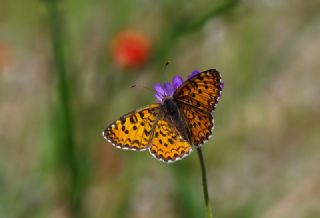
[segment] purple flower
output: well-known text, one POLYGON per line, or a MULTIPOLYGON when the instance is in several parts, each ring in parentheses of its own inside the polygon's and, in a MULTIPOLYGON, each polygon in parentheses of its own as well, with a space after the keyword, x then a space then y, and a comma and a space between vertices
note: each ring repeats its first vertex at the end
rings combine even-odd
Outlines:
POLYGON ((224 83, 222 81, 220 85, 221 91, 224 87, 224 83))
POLYGON ((163 97, 164 97, 166 92, 165 91, 161 84, 158 83, 154 85, 154 89, 155 91, 154 95, 159 102, 162 102, 163 97))
POLYGON ((175 90, 180 86, 182 85, 183 81, 182 77, 178 75, 177 75, 173 77, 172 82, 174 89, 175 90))
POLYGON ((200 73, 200 71, 199 70, 195 70, 193 71, 192 71, 190 75, 189 74, 188 79, 190 79, 194 77, 196 75, 200 73))
MULTIPOLYGON (((182 85, 183 81, 182 77, 178 75, 177 75, 175 76, 174 76, 171 83, 169 82, 167 82, 162 85, 158 83, 154 85, 154 89, 155 91, 154 95, 157 100, 161 103, 165 97, 171 97, 176 89, 177 89, 182 85)), ((194 70, 188 77, 188 79, 192 78, 193 77, 201 71, 198 70, 194 70)))
POLYGON ((155 91, 154 95, 159 102, 162 102, 165 96, 166 97, 171 97, 176 89, 174 85, 172 83, 168 82, 167 82, 162 85, 160 84, 159 83, 154 85, 154 89, 155 91))
POLYGON ((169 82, 165 82, 163 86, 165 90, 166 94, 166 96, 172 96, 174 92, 174 88, 172 84, 169 82))

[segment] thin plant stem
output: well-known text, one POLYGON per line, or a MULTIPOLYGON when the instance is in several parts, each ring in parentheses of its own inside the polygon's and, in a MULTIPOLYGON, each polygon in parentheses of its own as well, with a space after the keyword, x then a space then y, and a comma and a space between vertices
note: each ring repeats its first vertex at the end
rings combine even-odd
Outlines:
POLYGON ((197 150, 200 163, 201 167, 202 181, 204 197, 206 207, 207 211, 207 216, 208 218, 212 218, 212 211, 209 198, 209 195, 207 181, 206 169, 204 161, 203 152, 202 154, 202 149, 201 147, 197 147, 197 150))
POLYGON ((80 181, 80 172, 77 164, 76 147, 74 136, 74 123, 72 117, 72 113, 70 97, 70 81, 68 78, 68 69, 65 55, 64 42, 65 37, 63 29, 63 24, 64 24, 60 10, 58 5, 60 1, 56 0, 47 0, 45 1, 48 12, 48 18, 50 34, 53 52, 53 57, 55 62, 57 83, 56 91, 57 93, 57 107, 55 112, 55 116, 57 124, 57 128, 54 130, 53 134, 57 141, 56 149, 58 150, 57 156, 56 165, 61 167, 61 172, 66 173, 69 179, 64 191, 68 200, 68 205, 71 216, 75 218, 82 216, 82 193, 80 181))

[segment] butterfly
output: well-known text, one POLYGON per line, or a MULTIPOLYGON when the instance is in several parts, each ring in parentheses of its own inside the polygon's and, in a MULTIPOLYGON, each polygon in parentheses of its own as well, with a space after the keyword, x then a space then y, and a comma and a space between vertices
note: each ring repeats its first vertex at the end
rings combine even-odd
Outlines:
POLYGON ((164 85, 156 84, 154 87, 156 92, 155 96, 158 102, 136 110, 122 116, 107 127, 103 132, 104 138, 118 148, 126 150, 144 151, 148 149, 152 156, 159 160, 167 163, 171 163, 181 159, 189 155, 192 150, 192 145, 196 147, 200 146, 209 140, 212 135, 214 126, 213 113, 221 95, 224 84, 218 71, 214 69, 210 69, 202 72, 194 71, 184 83, 180 76, 174 77, 172 83, 165 83, 164 85))

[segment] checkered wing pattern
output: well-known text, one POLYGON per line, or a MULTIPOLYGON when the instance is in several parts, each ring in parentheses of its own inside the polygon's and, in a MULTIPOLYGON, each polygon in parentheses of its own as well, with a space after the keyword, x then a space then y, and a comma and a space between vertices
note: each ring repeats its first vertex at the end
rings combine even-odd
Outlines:
POLYGON ((142 151, 147 149, 150 141, 152 139, 152 135, 155 123, 160 110, 160 104, 153 104, 146 107, 129 113, 121 117, 108 126, 103 132, 104 138, 110 142, 116 147, 127 150, 135 150, 142 151))
POLYGON ((179 106, 181 113, 184 117, 186 124, 191 136, 191 140, 194 146, 199 146, 204 143, 209 139, 212 134, 214 123, 212 114, 220 97, 222 89, 222 84, 221 77, 218 71, 214 70, 207 70, 196 75, 183 83, 175 92, 173 96, 179 106))
POLYGON ((221 85, 222 83, 220 73, 216 70, 211 69, 200 73, 184 82, 175 92, 173 96, 175 100, 183 104, 199 109, 200 111, 212 113, 213 112, 218 101, 220 97, 222 89, 221 85))
POLYGON ((181 111, 185 118, 187 127, 191 135, 191 140, 193 145, 198 146, 199 146, 204 143, 211 137, 213 130, 214 126, 214 122, 213 117, 211 113, 208 113, 202 112, 192 107, 187 106, 182 104, 180 108, 181 111))
POLYGON ((150 152, 155 158, 164 162, 171 163, 181 159, 189 155, 192 149, 189 143, 181 137, 180 133, 177 131, 176 127, 172 124, 167 120, 167 119, 163 118, 158 120, 155 128, 153 137, 151 145, 149 149, 150 152))

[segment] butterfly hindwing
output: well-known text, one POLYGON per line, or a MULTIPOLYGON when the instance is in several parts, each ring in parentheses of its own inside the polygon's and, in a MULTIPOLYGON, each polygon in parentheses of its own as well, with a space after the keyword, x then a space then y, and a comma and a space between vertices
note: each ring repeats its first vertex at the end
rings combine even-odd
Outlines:
POLYGON ((174 125, 172 125, 166 118, 162 118, 157 121, 154 132, 153 137, 149 151, 155 158, 164 162, 171 163, 181 159, 189 155, 192 149, 189 143, 181 137, 180 133, 177 130, 174 125))
POLYGON ((103 136, 110 142, 115 146, 122 149, 131 150, 135 150, 142 151, 147 149, 149 145, 149 142, 152 136, 153 128, 160 110, 160 104, 153 104, 146 107, 129 113, 123 116, 119 119, 115 121, 110 125, 103 131, 103 136))
POLYGON ((181 104, 180 109, 181 111, 184 116, 185 122, 188 129, 191 137, 190 136, 193 145, 198 146, 199 146, 204 143, 209 139, 212 134, 213 129, 214 125, 213 116, 211 113, 207 113, 200 111, 195 108, 185 105, 181 104))
POLYGON ((198 109, 202 111, 212 113, 218 101, 221 94, 222 86, 221 78, 220 73, 216 70, 212 69, 210 70, 204 71, 198 74, 184 82, 175 92, 173 96, 175 100, 185 105, 189 105, 198 109))

